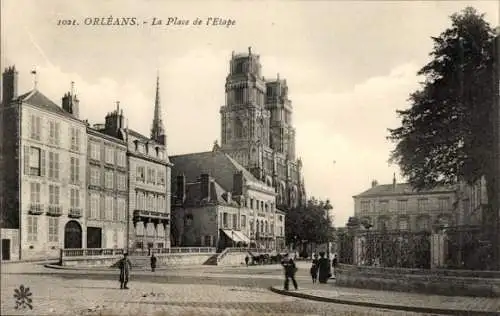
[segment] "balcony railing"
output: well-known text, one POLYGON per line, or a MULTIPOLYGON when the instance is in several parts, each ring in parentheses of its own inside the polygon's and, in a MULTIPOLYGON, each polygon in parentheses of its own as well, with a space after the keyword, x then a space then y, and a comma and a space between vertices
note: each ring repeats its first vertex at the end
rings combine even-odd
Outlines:
POLYGON ((69 211, 69 212, 68 216, 72 218, 78 218, 82 217, 82 209, 80 208, 71 208, 69 211))
POLYGON ((37 203, 33 203, 30 205, 29 212, 29 213, 35 215, 39 215, 43 213, 44 212, 44 208, 42 204, 37 203))
MULTIPOLYGON (((187 253, 196 254, 196 253, 205 254, 216 253, 216 248, 210 247, 175 247, 173 248, 153 248, 149 250, 144 250, 140 249, 136 250, 130 250, 128 255, 139 256, 147 256, 152 253, 159 254, 189 254, 187 253)), ((61 258, 70 257, 78 257, 101 256, 112 256, 121 255, 124 253, 124 249, 118 248, 96 248, 94 249, 61 249, 61 258)))
POLYGON ((55 205, 49 205, 47 213, 47 215, 54 216, 61 216, 62 214, 62 210, 61 206, 55 205))

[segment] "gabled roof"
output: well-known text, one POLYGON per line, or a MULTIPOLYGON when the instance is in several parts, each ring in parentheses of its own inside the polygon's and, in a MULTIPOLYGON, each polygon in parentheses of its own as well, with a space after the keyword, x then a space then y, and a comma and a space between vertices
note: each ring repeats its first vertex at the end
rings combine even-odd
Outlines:
POLYGON ((450 185, 451 186, 442 186, 431 189, 419 191, 413 189, 410 184, 406 183, 400 183, 395 185, 395 187, 391 184, 378 185, 363 192, 353 197, 368 197, 379 196, 402 195, 422 195, 434 193, 447 192, 451 192, 455 191, 455 187, 450 185))
MULTIPOLYGON (((197 182, 198 177, 202 174, 206 173, 210 174, 225 191, 231 192, 233 187, 233 176, 237 171, 242 171, 245 179, 250 182, 261 183, 253 175, 237 162, 228 155, 220 151, 212 151, 208 152, 205 152, 181 155, 174 156, 170 156, 170 161, 175 165, 172 169, 172 176, 174 179, 177 175, 184 174, 186 178, 186 182, 197 182)), ((176 181, 171 181, 174 186, 176 181)))
POLYGON ((128 131, 129 135, 133 137, 138 138, 144 141, 153 141, 148 137, 138 132, 131 129, 128 129, 128 131))
POLYGON ((32 105, 44 110, 63 115, 78 120, 78 119, 71 114, 67 112, 39 91, 35 89, 19 96, 16 100, 32 105))
MULTIPOLYGON (((201 182, 195 183, 186 183, 186 198, 185 205, 195 205, 202 200, 201 187, 201 182)), ((226 204, 228 203, 224 196, 226 192, 216 181, 210 180, 210 201, 215 202, 215 201, 219 204, 226 204)))

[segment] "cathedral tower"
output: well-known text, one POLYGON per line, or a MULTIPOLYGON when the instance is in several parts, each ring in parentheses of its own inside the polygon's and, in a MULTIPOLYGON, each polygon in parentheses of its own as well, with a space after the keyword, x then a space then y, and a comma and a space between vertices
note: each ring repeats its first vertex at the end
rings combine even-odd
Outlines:
POLYGON ((249 47, 248 53, 240 54, 233 53, 229 65, 229 72, 225 83, 226 103, 220 108, 221 120, 221 150, 230 155, 254 175, 258 179, 275 188, 277 195, 276 205, 283 209, 290 209, 305 201, 305 191, 303 182, 301 161, 296 159, 295 152, 295 130, 292 124, 292 104, 288 97, 288 88, 286 80, 280 79, 279 74, 276 79, 266 81, 261 74, 260 56, 252 53, 249 47))
POLYGON ((154 116, 151 131, 151 138, 157 142, 162 145, 166 145, 166 138, 165 131, 163 123, 161 116, 162 116, 161 109, 160 100, 159 73, 157 76, 155 101, 154 116))

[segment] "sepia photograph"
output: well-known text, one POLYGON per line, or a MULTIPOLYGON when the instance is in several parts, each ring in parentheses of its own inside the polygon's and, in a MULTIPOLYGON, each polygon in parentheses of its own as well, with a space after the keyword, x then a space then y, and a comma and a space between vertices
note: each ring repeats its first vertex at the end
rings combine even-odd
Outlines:
POLYGON ((493 0, 461 1, 361 1, 107 0, 1 0, 0 5, 0 260, 0 315, 155 316, 374 315, 500 315, 500 2, 493 0))

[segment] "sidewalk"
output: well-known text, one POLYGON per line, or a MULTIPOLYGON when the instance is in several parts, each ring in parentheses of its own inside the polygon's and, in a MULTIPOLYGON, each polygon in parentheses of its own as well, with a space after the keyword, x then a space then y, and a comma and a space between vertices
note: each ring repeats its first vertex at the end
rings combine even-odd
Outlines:
MULTIPOLYGON (((414 293, 381 291, 352 288, 336 287, 335 284, 307 284, 299 283, 299 290, 284 291, 282 286, 274 286, 270 290, 279 294, 319 301, 368 307, 389 309, 413 312, 453 315, 500 315, 500 298, 470 297, 458 297, 420 294, 414 293)), ((292 289, 294 285, 290 285, 292 289)))

